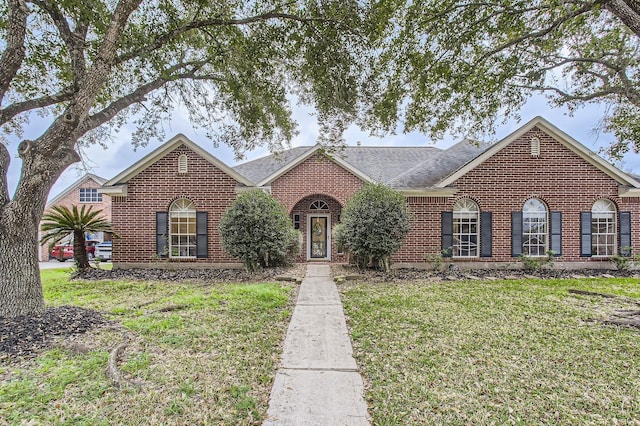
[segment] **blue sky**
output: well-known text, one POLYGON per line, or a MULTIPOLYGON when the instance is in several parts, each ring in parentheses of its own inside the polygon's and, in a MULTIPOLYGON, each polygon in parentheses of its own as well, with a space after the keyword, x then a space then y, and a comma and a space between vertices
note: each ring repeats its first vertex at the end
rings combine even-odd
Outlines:
MULTIPOLYGON (((504 125, 499 126, 495 134, 484 137, 484 141, 500 140, 536 116, 543 117, 590 149, 596 152, 614 139, 613 135, 594 132, 594 128, 603 116, 603 108, 593 104, 577 111, 571 117, 565 109, 551 109, 542 97, 532 97, 520 111, 521 121, 511 120, 504 125)), ((130 143, 129 135, 130 128, 125 127, 114 137, 114 142, 107 150, 95 145, 85 151, 91 172, 108 180, 159 146, 162 142, 154 140, 146 147, 135 150, 130 143)), ((346 144, 353 145, 360 141, 363 146, 409 146, 434 145, 444 149, 461 139, 449 136, 440 141, 433 141, 419 133, 400 134, 379 138, 372 137, 352 126, 345 134, 346 144)), ((204 130, 195 130, 190 126, 188 118, 183 112, 178 110, 174 113, 172 121, 165 124, 167 139, 181 132, 230 166, 235 164, 233 151, 225 146, 214 148, 212 143, 206 138, 204 130)), ((292 142, 292 146, 315 145, 318 135, 318 127, 310 109, 301 107, 294 109, 294 115, 299 124, 299 134, 292 142)), ((65 171, 51 191, 49 199, 55 196, 82 176, 85 171, 73 164, 65 171)), ((8 176, 9 187, 12 194, 18 182, 21 164, 16 151, 18 140, 10 137, 9 149, 12 156, 12 160, 8 176)), ((640 174, 640 154, 630 153, 617 166, 628 172, 640 174)), ((46 120, 38 119, 32 121, 25 129, 25 138, 37 138, 48 124, 46 120)), ((245 153, 245 161, 261 157, 268 154, 266 149, 262 148, 245 153)))

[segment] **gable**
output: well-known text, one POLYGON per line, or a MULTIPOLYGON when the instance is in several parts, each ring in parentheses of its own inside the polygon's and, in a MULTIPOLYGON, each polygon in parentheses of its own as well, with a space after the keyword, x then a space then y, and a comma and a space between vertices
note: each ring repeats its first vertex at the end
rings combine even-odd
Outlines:
POLYGON ((356 191, 361 188, 364 183, 369 181, 368 179, 357 175, 336 162, 333 158, 328 158, 320 153, 316 153, 276 178, 271 183, 271 191, 273 195, 286 205, 292 206, 300 199, 313 194, 328 194, 343 203, 356 191))
POLYGON ((580 159, 579 164, 583 166, 587 164, 599 172, 606 175, 620 185, 633 188, 640 188, 640 184, 630 176, 615 167, 541 117, 537 117, 516 131, 491 147, 474 159, 441 181, 436 187, 443 188, 454 184, 459 179, 476 168, 483 167, 491 167, 487 162, 491 159, 505 157, 501 167, 509 167, 510 172, 517 169, 531 169, 535 170, 541 167, 549 167, 554 168, 559 172, 565 172, 567 178, 571 178, 571 173, 576 172, 575 166, 569 166, 566 162, 568 157, 558 158, 558 149, 565 148, 562 152, 574 159, 580 159), (533 156, 531 150, 531 138, 538 138, 540 142, 540 152, 539 156, 533 156))
POLYGON ((73 192, 78 190, 82 187, 93 188, 98 188, 102 186, 107 180, 105 179, 93 174, 89 173, 79 179, 49 201, 44 209, 50 208, 49 207, 60 203, 66 198, 73 194, 73 192))
POLYGON ((128 182, 157 163, 165 164, 167 156, 175 161, 172 165, 166 164, 166 173, 172 173, 177 176, 177 155, 171 154, 180 151, 189 152, 192 160, 198 161, 202 160, 231 178, 237 183, 248 186, 253 186, 252 182, 228 166, 211 154, 181 134, 179 134, 171 139, 131 166, 104 184, 100 192, 114 196, 126 196, 128 182))

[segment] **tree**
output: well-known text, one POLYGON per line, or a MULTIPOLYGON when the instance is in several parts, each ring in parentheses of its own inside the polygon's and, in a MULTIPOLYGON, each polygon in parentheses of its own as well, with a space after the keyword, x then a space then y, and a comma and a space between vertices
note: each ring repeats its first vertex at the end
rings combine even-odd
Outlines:
POLYGON ((388 272, 390 268, 390 256, 401 247, 403 239, 410 229, 410 219, 405 197, 400 193, 382 184, 366 184, 362 189, 354 194, 347 202, 341 214, 341 224, 333 231, 337 242, 347 249, 360 268, 368 265, 379 267, 388 272))
POLYGON ((294 229, 290 219, 282 205, 274 198, 261 190, 250 190, 240 194, 221 218, 220 229, 223 249, 229 254, 242 260, 248 271, 252 272, 261 267, 267 267, 281 265, 290 261, 292 257, 300 252, 300 233, 294 229))
POLYGON ((102 210, 92 211, 92 205, 86 210, 86 206, 82 206, 80 210, 74 205, 71 210, 65 206, 54 206, 51 208, 52 212, 45 214, 42 218, 43 222, 41 228, 41 230, 47 233, 41 238, 41 243, 51 242, 56 243, 70 234, 73 234, 74 261, 79 271, 90 267, 86 250, 85 237, 86 233, 105 232, 115 234, 113 229, 111 223, 101 216, 102 210))
POLYGON ((291 117, 290 94, 315 107, 330 141, 355 118, 360 99, 358 88, 363 81, 363 38, 357 34, 363 12, 357 0, 330 0, 319 2, 309 0, 242 2, 227 0, 212 2, 197 0, 97 0, 84 2, 69 0, 0 0, 0 126, 5 133, 21 136, 22 127, 34 113, 51 118, 50 126, 35 140, 22 140, 17 147, 22 164, 21 176, 13 198, 9 193, 6 177, 10 159, 6 146, 0 142, 0 317, 42 312, 44 305, 36 255, 38 226, 50 188, 65 168, 79 160, 78 148, 87 143, 107 143, 111 135, 131 117, 138 127, 132 143, 143 144, 153 137, 162 137, 162 121, 177 104, 187 109, 195 126, 205 127, 215 143, 226 142, 239 153, 266 143, 274 151, 295 134, 295 125, 291 117))
POLYGON ((630 149, 640 150, 640 2, 633 0, 578 0, 562 1, 540 0, 506 0, 490 2, 470 0, 379 1, 371 17, 372 27, 380 43, 376 45, 380 52, 375 79, 380 84, 370 95, 376 98, 372 115, 380 119, 380 127, 386 130, 393 129, 400 118, 406 131, 419 130, 439 139, 446 130, 474 135, 490 132, 508 117, 518 116, 518 110, 532 93, 544 93, 553 106, 565 105, 572 111, 588 103, 608 104, 608 114, 594 126, 614 133, 618 140, 609 147, 609 155, 620 157, 630 149))

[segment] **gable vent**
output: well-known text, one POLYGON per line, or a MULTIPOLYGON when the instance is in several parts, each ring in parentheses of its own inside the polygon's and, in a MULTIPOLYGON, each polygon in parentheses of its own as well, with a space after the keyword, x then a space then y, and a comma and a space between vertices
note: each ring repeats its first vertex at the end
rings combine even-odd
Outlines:
POLYGON ((531 155, 533 157, 539 157, 540 155, 540 139, 536 137, 535 137, 530 140, 531 155))
POLYGON ((178 173, 181 174, 186 174, 188 170, 188 166, 187 157, 185 154, 181 154, 178 158, 178 173))

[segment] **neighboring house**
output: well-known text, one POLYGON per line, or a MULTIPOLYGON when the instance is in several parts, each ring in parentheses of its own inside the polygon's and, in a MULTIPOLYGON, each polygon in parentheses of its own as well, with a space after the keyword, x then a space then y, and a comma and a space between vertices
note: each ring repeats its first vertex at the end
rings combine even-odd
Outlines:
POLYGON ((405 194, 412 216, 412 229, 392 261, 404 264, 422 264, 426 255, 449 254, 452 261, 463 266, 490 267, 517 262, 519 255, 544 256, 552 249, 567 266, 596 267, 610 256, 625 252, 631 245, 640 249, 640 182, 614 167, 544 119, 536 118, 494 145, 464 141, 444 150, 433 147, 348 147, 342 152, 328 157, 319 146, 293 148, 276 157, 272 155, 232 167, 227 166, 183 135, 178 135, 106 183, 100 190, 113 198, 113 224, 121 238, 113 243, 114 267, 162 266, 167 267, 197 267, 220 266, 238 262, 223 252, 218 229, 221 215, 240 191, 255 187, 268 191, 286 207, 296 228, 303 233, 303 249, 299 261, 344 261, 346 257, 333 242, 331 228, 340 221, 341 210, 349 198, 367 182, 383 182, 405 194))
MULTIPOLYGON (((56 196, 47 203, 44 212, 49 213, 51 206, 62 205, 70 208, 76 204, 80 209, 84 205, 93 206, 93 211, 102 209, 104 217, 111 222, 111 197, 105 197, 98 190, 107 180, 93 174, 86 174, 79 179, 56 196)), ((39 252, 39 260, 44 261, 49 260, 50 256, 49 244, 45 244, 40 247, 39 252)), ((92 238, 102 241, 105 237, 102 235, 97 235, 92 238)), ((40 230, 39 239, 43 236, 40 230)), ((69 241, 60 242, 66 245, 69 241)))

